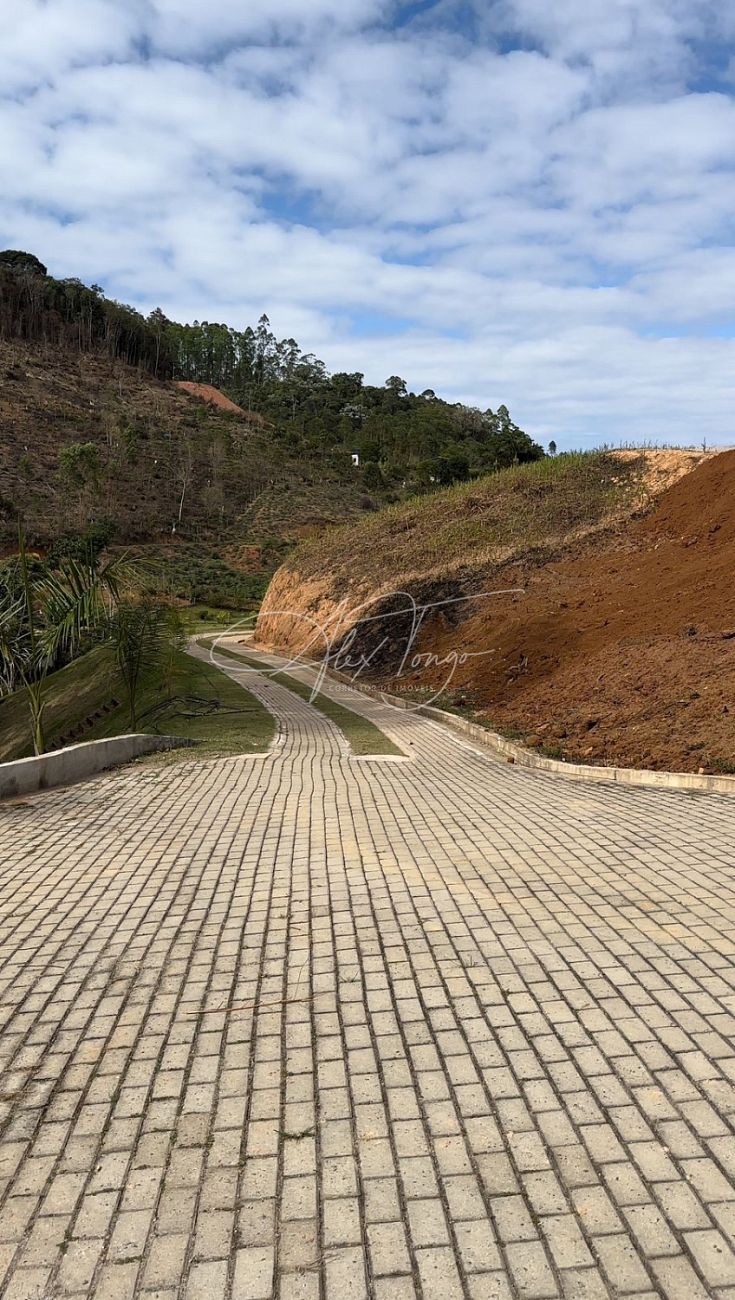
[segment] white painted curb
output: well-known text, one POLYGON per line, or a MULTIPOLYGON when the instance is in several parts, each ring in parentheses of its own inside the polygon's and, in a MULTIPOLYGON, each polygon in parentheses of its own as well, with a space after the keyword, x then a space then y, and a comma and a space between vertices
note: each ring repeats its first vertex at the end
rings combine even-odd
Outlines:
POLYGON ((0 764, 0 798, 8 798, 32 793, 57 786, 71 784, 112 767, 125 763, 145 753, 192 746, 193 742, 183 738, 135 733, 79 743, 35 757, 31 757, 0 764))

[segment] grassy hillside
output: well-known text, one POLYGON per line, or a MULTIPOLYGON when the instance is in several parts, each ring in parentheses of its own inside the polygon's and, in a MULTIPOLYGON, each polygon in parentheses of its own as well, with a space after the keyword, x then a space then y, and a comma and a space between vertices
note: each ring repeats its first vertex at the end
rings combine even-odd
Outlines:
MULTIPOLYGON (((487 572, 511 561, 514 556, 550 555, 588 532, 611 527, 647 502, 650 455, 626 455, 602 451, 589 453, 568 453, 500 471, 476 480, 393 505, 350 525, 334 528, 300 544, 286 559, 269 586, 258 624, 258 634, 264 643, 318 652, 316 626, 332 635, 338 619, 344 635, 354 620, 348 612, 368 601, 370 618, 378 619, 406 601, 399 594, 409 589, 416 600, 451 598, 481 589, 487 572)), ((378 635, 379 620, 369 631, 378 635)))
MULTIPOLYGON (((177 652, 169 679, 164 686, 156 674, 142 684, 137 731, 189 737, 196 742, 197 752, 209 755, 261 751, 267 748, 275 731, 274 719, 250 692, 208 664, 177 652)), ((47 678, 45 718, 47 750, 61 745, 129 733, 129 718, 111 649, 102 645, 47 678)), ((0 763, 32 754, 26 695, 20 691, 0 700, 0 763)))
POLYGON ((357 580, 382 586, 415 575, 424 579, 484 564, 499 557, 553 543, 631 509, 645 494, 645 459, 636 457, 623 460, 610 452, 570 453, 506 469, 482 478, 389 507, 350 526, 332 530, 299 546, 286 562, 285 570, 309 577, 327 573, 332 581, 357 580))

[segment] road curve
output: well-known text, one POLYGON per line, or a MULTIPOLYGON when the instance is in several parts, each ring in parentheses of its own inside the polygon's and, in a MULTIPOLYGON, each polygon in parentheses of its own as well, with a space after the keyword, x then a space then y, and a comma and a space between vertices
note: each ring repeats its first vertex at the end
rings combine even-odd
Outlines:
POLYGON ((355 759, 332 722, 266 675, 248 675, 247 682, 279 719, 279 738, 268 755, 128 770, 0 808, 0 1294, 8 1300, 133 1300, 507 1300, 735 1297, 735 803, 725 796, 574 783, 504 765, 429 721, 330 685, 335 697, 376 721, 408 758, 355 759))

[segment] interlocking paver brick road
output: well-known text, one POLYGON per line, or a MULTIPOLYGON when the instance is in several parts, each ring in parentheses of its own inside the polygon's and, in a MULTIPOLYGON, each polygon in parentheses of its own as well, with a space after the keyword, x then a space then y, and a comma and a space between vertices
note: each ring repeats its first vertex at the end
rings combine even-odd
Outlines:
POLYGON ((381 724, 409 759, 354 760, 332 723, 284 688, 259 675, 254 688, 280 720, 279 740, 270 755, 136 768, 1 807, 0 972, 0 1293, 8 1300, 57 1297, 168 1300, 504 1300, 735 1297, 735 802, 721 796, 575 783, 502 765, 428 721, 356 695, 349 702, 381 724))

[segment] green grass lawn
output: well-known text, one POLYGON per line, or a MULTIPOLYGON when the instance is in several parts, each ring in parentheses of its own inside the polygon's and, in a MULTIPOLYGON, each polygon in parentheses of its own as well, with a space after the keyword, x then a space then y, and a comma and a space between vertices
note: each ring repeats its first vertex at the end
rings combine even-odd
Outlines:
POLYGON ((236 611, 216 607, 201 605, 197 605, 183 610, 183 616, 188 631, 191 636, 210 633, 215 629, 221 631, 231 628, 244 633, 256 623, 258 605, 249 610, 236 611))
MULTIPOLYGON (((323 694, 318 694, 312 700, 312 687, 287 673, 270 671, 263 662, 244 654, 218 645, 215 653, 243 662, 256 669, 267 672, 270 679, 294 692, 335 723, 346 738, 354 754, 362 756, 391 755, 402 755, 402 751, 377 727, 369 720, 323 694)), ((203 645, 212 646, 213 637, 199 641, 203 645)))
MULTIPOLYGON (((156 734, 171 734, 195 740, 196 750, 173 751, 175 756, 231 754, 265 751, 273 738, 276 722, 262 704, 248 691, 214 667, 180 651, 175 655, 169 679, 163 687, 158 673, 142 684, 135 731, 156 734)), ((98 647, 48 678, 45 713, 47 749, 56 748, 62 741, 69 743, 125 734, 131 730, 129 714, 111 650, 107 647, 98 647), (78 723, 87 723, 75 735, 71 735, 78 723)), ((0 701, 0 762, 32 754, 26 699, 22 690, 0 701)))

